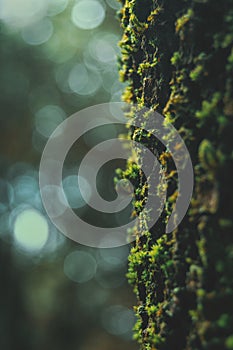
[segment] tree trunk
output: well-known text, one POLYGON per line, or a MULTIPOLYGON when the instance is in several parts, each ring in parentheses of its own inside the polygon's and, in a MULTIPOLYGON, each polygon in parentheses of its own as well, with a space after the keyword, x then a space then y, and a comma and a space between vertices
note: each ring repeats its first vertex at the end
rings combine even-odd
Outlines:
MULTIPOLYGON (((179 0, 125 0, 120 15, 124 33, 120 44, 122 51, 120 76, 122 80, 128 82, 123 98, 127 102, 149 107, 159 112, 174 125, 185 142, 190 153, 194 169, 195 183, 193 195, 189 210, 179 227, 170 234, 165 233, 166 219, 175 200, 177 189, 177 180, 171 175, 175 165, 169 160, 169 151, 162 148, 155 139, 144 135, 141 129, 131 129, 131 137, 136 141, 140 141, 156 151, 166 172, 168 184, 168 193, 166 209, 160 219, 150 231, 144 230, 143 235, 137 238, 130 255, 128 276, 138 298, 137 314, 138 320, 134 331, 142 349, 149 350, 214 350, 233 349, 233 319, 232 315, 233 291, 231 267, 233 254, 232 236, 233 224, 232 218, 233 202, 231 198, 233 159, 232 145, 233 133, 233 52, 232 48, 233 32, 233 17, 232 0, 195 0, 191 1, 179 0)), ((136 185, 137 200, 134 209, 138 208, 137 201, 146 201, 143 189, 145 182, 142 173, 138 170, 136 185)), ((128 169, 123 174, 123 178, 135 179, 135 167, 129 162, 128 169)))

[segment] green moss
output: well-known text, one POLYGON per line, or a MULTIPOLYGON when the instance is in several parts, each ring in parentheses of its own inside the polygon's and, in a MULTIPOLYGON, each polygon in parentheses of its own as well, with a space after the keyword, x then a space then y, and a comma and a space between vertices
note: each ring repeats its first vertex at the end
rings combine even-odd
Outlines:
POLYGON ((233 335, 229 336, 226 340, 226 344, 225 342, 226 345, 226 348, 229 349, 233 349, 233 335))
POLYGON ((199 79, 200 78, 204 68, 203 67, 202 65, 197 65, 190 73, 190 75, 189 75, 192 81, 195 81, 199 79))
POLYGON ((175 66, 181 63, 181 59, 182 59, 179 52, 177 51, 176 51, 171 58, 171 64, 175 66))
POLYGON ((216 151, 213 145, 209 140, 205 139, 204 139, 199 146, 198 153, 198 155, 200 163, 203 167, 204 168, 208 170, 216 168, 218 163, 216 152, 216 151))
POLYGON ((201 120, 200 126, 204 124, 202 123, 205 123, 205 119, 212 117, 215 115, 216 108, 221 100, 222 97, 220 92, 215 92, 209 101, 206 100, 202 101, 202 109, 196 112, 196 117, 201 120))
POLYGON ((176 26, 176 32, 180 32, 186 24, 187 23, 189 22, 191 18, 194 14, 192 9, 188 9, 187 13, 186 13, 179 18, 177 19, 176 26))

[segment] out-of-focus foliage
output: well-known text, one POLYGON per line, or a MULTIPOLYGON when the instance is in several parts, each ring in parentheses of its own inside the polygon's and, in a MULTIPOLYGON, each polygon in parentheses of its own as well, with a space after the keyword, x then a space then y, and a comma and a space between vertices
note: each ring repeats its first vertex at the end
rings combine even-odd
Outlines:
MULTIPOLYGON (((98 103, 119 100, 123 84, 118 82, 117 57, 119 50, 117 44, 121 34, 118 21, 115 17, 119 4, 114 0, 101 1, 93 0, 70 1, 66 0, 1 0, 0 5, 0 126, 0 144, 1 148, 0 165, 0 285, 0 348, 5 350, 44 349, 117 350, 123 348, 134 349, 135 345, 131 340, 131 330, 134 323, 134 315, 131 310, 132 298, 125 276, 127 263, 128 248, 108 249, 88 249, 66 240, 48 220, 41 201, 38 183, 38 167, 43 147, 56 126, 73 113, 85 107, 98 103)), ((80 190, 76 187, 78 166, 82 157, 93 144, 104 138, 103 131, 85 135, 78 145, 74 145, 65 164, 63 186, 71 207, 85 217, 88 209, 80 195, 80 190)), ((111 180, 114 174, 110 166, 105 178, 99 178, 99 185, 108 193, 113 186, 111 180)), ((87 194, 91 191, 89 183, 83 178, 81 182, 87 194)))
MULTIPOLYGON (((174 125, 186 143, 192 158, 195 175, 195 188, 190 208, 180 227, 170 234, 165 234, 166 223, 177 196, 177 178, 173 176, 175 169, 169 151, 142 129, 131 130, 131 138, 144 144, 158 156, 165 171, 168 183, 167 201, 164 213, 154 227, 148 232, 145 227, 142 238, 137 237, 137 228, 135 228, 136 243, 131 252, 128 277, 138 298, 137 314, 138 320, 135 329, 135 335, 144 350, 167 349, 220 350, 233 348, 232 327, 233 323, 232 312, 233 291, 232 278, 232 259, 233 255, 232 234, 233 225, 232 216, 232 179, 233 159, 232 155, 233 109, 233 61, 232 56, 233 22, 232 1, 199 0, 187 1, 126 0, 120 15, 124 32, 121 42, 122 54, 121 79, 129 82, 124 94, 125 101, 132 102, 155 109, 164 115, 166 120, 174 125)), ((139 169, 129 162, 128 168, 122 176, 131 180, 136 186, 137 199, 134 210, 140 211, 145 200, 145 181, 139 169)), ((143 226, 141 221, 140 234, 143 226)))

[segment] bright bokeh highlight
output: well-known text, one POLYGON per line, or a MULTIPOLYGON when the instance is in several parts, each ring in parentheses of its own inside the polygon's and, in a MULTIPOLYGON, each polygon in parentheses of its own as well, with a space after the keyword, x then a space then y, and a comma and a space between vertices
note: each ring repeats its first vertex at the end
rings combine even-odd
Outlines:
POLYGON ((93 29, 99 26, 103 21, 105 17, 105 10, 103 6, 100 2, 93 0, 81 0, 73 7, 72 14, 72 20, 74 24, 78 27, 82 29, 93 29))
POLYGON ((47 221, 42 215, 41 213, 33 209, 27 209, 18 214, 15 220, 13 229, 14 233, 15 242, 18 247, 23 250, 28 252, 41 250, 45 244, 48 238, 49 233, 49 229, 47 221))

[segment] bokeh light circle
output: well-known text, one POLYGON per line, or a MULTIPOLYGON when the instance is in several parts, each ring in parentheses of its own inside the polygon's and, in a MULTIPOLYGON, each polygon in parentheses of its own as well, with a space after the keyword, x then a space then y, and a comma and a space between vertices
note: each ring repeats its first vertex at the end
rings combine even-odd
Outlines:
POLYGON ((121 5, 119 1, 115 0, 106 0, 106 1, 109 6, 110 7, 115 10, 119 10, 121 7, 121 5))
POLYGON ((0 0, 0 17, 4 22, 13 27, 22 28, 26 26, 34 23, 44 17, 46 13, 47 7, 47 0, 39 0, 41 1, 35 0, 0 0))
POLYGON ((88 83, 88 73, 86 68, 84 64, 76 64, 71 70, 69 76, 68 81, 70 89, 75 92, 79 94, 87 83, 88 83))
POLYGON ((89 198, 90 199, 92 191, 90 185, 86 179, 80 176, 76 175, 70 175, 72 176, 67 176, 63 181, 63 188, 68 201, 72 209, 73 208, 80 208, 86 205, 87 204, 83 198, 80 191, 79 187, 79 183, 84 190, 86 194, 87 198, 89 198))
POLYGON ((102 80, 100 75, 97 70, 87 69, 85 65, 80 63, 81 64, 76 64, 71 70, 68 77, 68 84, 70 89, 74 92, 82 96, 91 95, 95 93, 100 87, 102 83, 102 80))
POLYGON ((59 124, 62 123, 66 116, 66 114, 63 109, 58 106, 54 105, 48 105, 43 107, 35 113, 35 123, 36 129, 39 133, 45 137, 49 137, 59 124))
POLYGON ((54 16, 58 14, 59 14, 65 10, 68 4, 69 0, 48 0, 48 8, 47 12, 48 16, 54 16))
POLYGON ((45 244, 48 238, 49 232, 49 228, 46 218, 38 211, 30 208, 24 210, 17 215, 14 222, 14 227, 13 227, 15 243, 21 249, 28 252, 41 250, 45 244))
POLYGON ((84 283, 92 279, 95 275, 97 266, 96 261, 92 255, 90 253, 82 251, 75 251, 71 253, 65 258, 64 265, 64 272, 67 277, 74 282, 80 283, 84 283))
POLYGON ((105 310, 104 311, 102 315, 102 323, 104 327, 108 332, 108 333, 119 336, 127 337, 127 335, 130 339, 132 335, 132 329, 135 323, 135 316, 133 311, 123 306, 119 305, 114 305, 109 307, 105 310))
POLYGON ((53 33, 53 25, 52 21, 48 18, 43 18, 42 20, 38 22, 24 28, 23 28, 21 33, 22 37, 27 44, 32 45, 40 45, 48 41, 52 35, 53 33))
POLYGON ((103 21, 105 17, 105 10, 103 6, 100 2, 92 0, 81 0, 73 7, 72 14, 72 20, 75 25, 80 28, 85 30, 89 29, 93 29, 99 26, 103 21))

